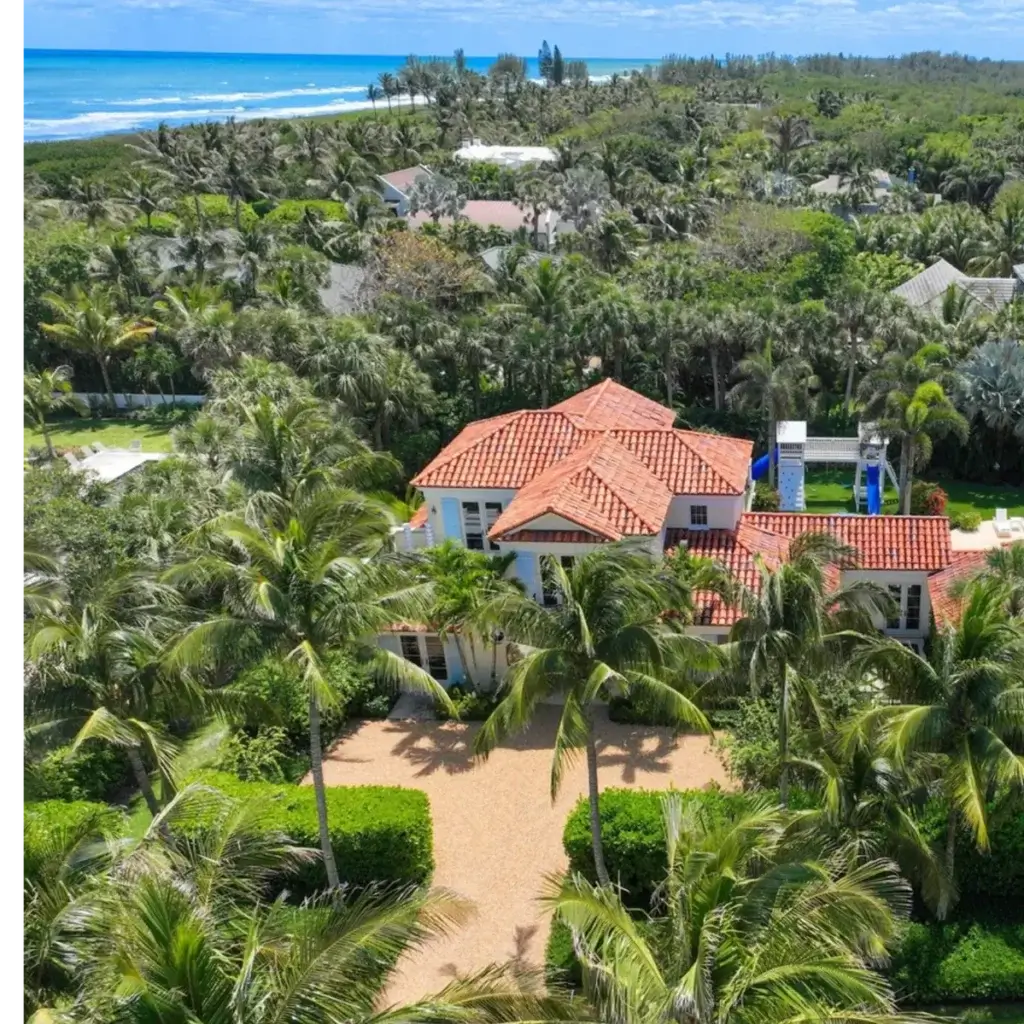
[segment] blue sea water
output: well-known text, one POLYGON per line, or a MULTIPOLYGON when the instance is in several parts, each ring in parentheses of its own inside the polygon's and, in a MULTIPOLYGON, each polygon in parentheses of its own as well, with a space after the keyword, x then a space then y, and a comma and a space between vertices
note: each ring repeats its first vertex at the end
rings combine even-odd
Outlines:
MULTIPOLYGON (((367 87, 382 72, 395 72, 405 62, 405 56, 233 54, 107 51, 33 50, 24 50, 25 101, 24 136, 26 140, 69 139, 152 128, 162 121, 172 125, 209 120, 315 116, 368 108, 367 87)), ((642 66, 644 61, 602 58, 587 60, 592 79, 642 66)), ((484 73, 494 57, 470 57, 467 66, 484 73)), ((536 58, 529 61, 529 74, 538 75, 536 58)))

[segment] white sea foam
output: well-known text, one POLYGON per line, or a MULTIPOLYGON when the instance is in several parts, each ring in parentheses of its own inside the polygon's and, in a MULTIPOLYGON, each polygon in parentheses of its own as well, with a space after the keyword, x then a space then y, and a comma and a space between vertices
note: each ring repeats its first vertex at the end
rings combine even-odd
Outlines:
MULTIPOLYGON (((365 100, 339 100, 330 103, 308 106, 247 108, 242 106, 185 108, 172 110, 152 109, 124 111, 94 111, 67 118, 36 119, 26 118, 22 124, 25 139, 55 138, 76 138, 142 129, 163 120, 183 123, 232 117, 239 121, 263 118, 295 118, 327 115, 371 108, 372 104, 365 100)), ((392 100, 394 106, 408 104, 408 98, 392 100)))
POLYGON ((113 106, 146 106, 178 104, 185 104, 193 102, 215 103, 259 101, 297 96, 335 95, 365 92, 365 86, 351 86, 321 87, 304 87, 293 89, 256 92, 216 93, 204 93, 187 96, 149 97, 107 101, 113 106))

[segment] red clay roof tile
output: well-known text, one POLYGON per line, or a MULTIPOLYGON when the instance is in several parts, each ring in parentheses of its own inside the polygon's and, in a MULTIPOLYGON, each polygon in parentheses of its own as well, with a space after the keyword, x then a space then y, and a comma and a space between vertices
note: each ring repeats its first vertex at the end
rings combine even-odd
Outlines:
POLYGON ((806 532, 831 534, 857 551, 856 568, 878 570, 903 570, 934 571, 944 569, 952 563, 952 553, 948 518, 942 516, 828 515, 797 513, 744 513, 741 521, 784 537, 793 538, 806 532))
POLYGON ((960 599, 954 596, 952 592, 957 583, 975 576, 987 566, 987 551, 958 551, 952 553, 952 565, 930 576, 928 580, 928 586, 932 609, 936 624, 940 627, 953 625, 959 621, 961 608, 960 599))

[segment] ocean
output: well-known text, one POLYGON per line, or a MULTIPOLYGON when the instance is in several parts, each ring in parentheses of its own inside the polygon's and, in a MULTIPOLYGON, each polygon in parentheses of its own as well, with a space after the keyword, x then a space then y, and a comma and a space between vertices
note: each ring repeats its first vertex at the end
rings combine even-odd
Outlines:
MULTIPOLYGON (((70 139, 153 128, 163 121, 171 125, 210 120, 316 116, 370 108, 366 87, 382 72, 397 72, 406 56, 234 54, 113 51, 24 50, 24 137, 26 141, 70 139)), ((597 79, 645 65, 645 60, 587 59, 590 76, 597 79)), ((484 73, 495 57, 469 57, 466 65, 484 73)), ((529 75, 538 76, 536 57, 529 60, 529 75)))

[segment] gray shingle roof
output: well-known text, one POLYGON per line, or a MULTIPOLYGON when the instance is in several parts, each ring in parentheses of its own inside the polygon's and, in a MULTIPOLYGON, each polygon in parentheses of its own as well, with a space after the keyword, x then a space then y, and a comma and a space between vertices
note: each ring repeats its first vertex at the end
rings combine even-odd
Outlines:
POLYGON ((959 285, 964 288, 979 302, 994 311, 1012 301, 1019 295, 1024 294, 1024 288, 1017 279, 1012 278, 970 278, 959 285))
MULTIPOLYGON (((836 195, 847 191, 847 186, 840 174, 832 174, 810 186, 810 191, 815 194, 828 195, 836 195)), ((879 198, 888 193, 892 185, 891 179, 888 173, 880 169, 876 169, 871 172, 877 184, 874 197, 879 198)))
POLYGON ((943 295, 951 284, 957 284, 970 280, 963 273, 941 258, 936 262, 903 284, 892 289, 892 293, 902 298, 910 307, 919 308, 927 306, 943 295))

